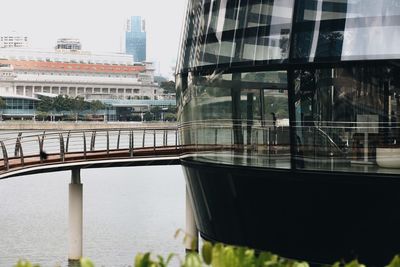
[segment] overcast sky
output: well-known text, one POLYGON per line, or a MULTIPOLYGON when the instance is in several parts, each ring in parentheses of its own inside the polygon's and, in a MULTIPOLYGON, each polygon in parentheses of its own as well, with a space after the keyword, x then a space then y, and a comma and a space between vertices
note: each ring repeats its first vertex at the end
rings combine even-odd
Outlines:
POLYGON ((156 62, 156 67, 160 66, 162 74, 167 75, 171 73, 171 66, 175 65, 181 29, 187 0, 63 0, 13 0, 2 3, 2 11, 0 15, 0 34, 16 31, 29 36, 31 48, 42 48, 53 49, 56 43, 57 38, 67 37, 80 38, 84 50, 104 52, 120 52, 126 18, 133 16, 142 16, 146 19, 147 42, 147 59, 156 62))

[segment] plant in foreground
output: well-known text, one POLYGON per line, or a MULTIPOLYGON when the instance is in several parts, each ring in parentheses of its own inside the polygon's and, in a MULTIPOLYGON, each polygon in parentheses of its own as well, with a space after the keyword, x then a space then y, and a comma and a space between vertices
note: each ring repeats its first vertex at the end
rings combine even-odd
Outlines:
MULTIPOLYGON (((134 263, 134 267, 168 267, 174 257, 179 259, 181 267, 204 267, 208 266, 215 267, 309 267, 309 263, 302 261, 298 261, 282 258, 272 253, 264 252, 258 254, 252 249, 241 247, 218 244, 213 245, 208 242, 204 242, 200 253, 195 252, 191 252, 186 255, 184 259, 180 259, 174 254, 170 254, 165 258, 159 255, 154 257, 149 253, 138 253, 135 258, 134 263)), ((356 260, 349 263, 344 263, 338 262, 328 266, 335 267, 367 267, 356 260)), ((81 267, 95 267, 94 263, 89 258, 81 258, 80 263, 81 267)), ((400 256, 396 255, 390 263, 385 267, 400 267, 400 256)), ((14 267, 39 267, 39 265, 32 265, 29 261, 21 260, 14 267)))

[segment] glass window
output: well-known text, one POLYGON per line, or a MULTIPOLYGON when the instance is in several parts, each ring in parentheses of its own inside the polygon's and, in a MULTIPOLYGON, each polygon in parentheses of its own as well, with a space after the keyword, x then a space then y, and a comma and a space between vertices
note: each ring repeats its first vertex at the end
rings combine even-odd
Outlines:
POLYGON ((188 79, 188 89, 181 93, 179 86, 177 94, 181 96, 181 103, 179 113, 181 123, 181 143, 195 150, 197 160, 210 161, 228 164, 238 164, 258 166, 270 166, 280 168, 290 168, 290 147, 287 84, 286 72, 280 71, 277 72, 214 73, 210 75, 199 75, 189 74, 188 79))
POLYGON ((183 38, 183 44, 180 53, 180 60, 178 64, 178 71, 191 67, 248 62, 245 64, 253 64, 258 61, 273 60, 287 60, 289 50, 289 38, 291 29, 294 0, 249 0, 245 1, 233 0, 212 0, 203 2, 192 0, 189 4, 183 38))
POLYGON ((369 59, 398 58, 400 54, 400 48, 396 45, 400 40, 400 4, 398 1, 386 0, 379 1, 373 0, 348 0, 338 1, 306 0, 304 1, 298 1, 298 7, 296 11, 296 23, 294 27, 294 50, 293 55, 294 59, 301 61, 311 61, 327 60, 340 61, 338 60, 369 59))
POLYGON ((383 173, 400 172, 393 168, 400 168, 400 134, 398 123, 400 116, 400 68, 395 65, 388 64, 379 66, 364 66, 343 68, 295 70, 295 95, 296 127, 295 131, 296 143, 296 156, 297 168, 314 169, 324 169, 342 171, 385 172, 383 173))

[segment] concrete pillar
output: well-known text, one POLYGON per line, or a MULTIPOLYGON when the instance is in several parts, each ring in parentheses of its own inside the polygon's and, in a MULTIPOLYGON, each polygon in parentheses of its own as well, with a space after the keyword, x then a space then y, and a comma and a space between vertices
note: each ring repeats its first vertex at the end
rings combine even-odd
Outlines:
POLYGON ((189 190, 186 185, 186 234, 190 237, 185 239, 185 248, 187 252, 190 251, 198 251, 198 232, 195 220, 192 204, 190 200, 189 190))
POLYGON ((82 236, 83 228, 83 186, 81 182, 80 175, 80 169, 72 169, 71 183, 69 185, 69 253, 68 260, 79 260, 82 256, 82 246, 83 240, 82 236))

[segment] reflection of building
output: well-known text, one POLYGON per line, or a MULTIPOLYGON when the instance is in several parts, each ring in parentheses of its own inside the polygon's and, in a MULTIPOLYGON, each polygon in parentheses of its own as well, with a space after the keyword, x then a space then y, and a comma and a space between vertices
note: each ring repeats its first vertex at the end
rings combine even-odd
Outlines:
POLYGON ((400 103, 400 6, 396 1, 374 0, 338 1, 285 0, 281 1, 205 1, 189 0, 176 76, 178 115, 181 125, 181 143, 194 149, 192 155, 186 154, 182 161, 196 214, 197 225, 203 238, 225 243, 238 244, 275 252, 287 257, 328 264, 337 260, 357 258, 368 265, 385 266, 398 251, 400 213, 396 205, 400 200, 398 179, 400 174, 400 133, 399 129, 400 103))
POLYGON ((135 62, 141 62, 146 60, 146 37, 145 20, 138 16, 133 16, 127 20, 126 30, 125 35, 125 53, 133 55, 135 62))

